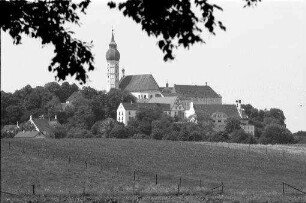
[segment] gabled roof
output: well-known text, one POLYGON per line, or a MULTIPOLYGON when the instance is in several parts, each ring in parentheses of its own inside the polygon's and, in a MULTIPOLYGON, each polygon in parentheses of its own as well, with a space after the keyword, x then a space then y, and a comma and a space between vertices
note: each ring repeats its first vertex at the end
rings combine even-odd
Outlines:
POLYGON ((208 105, 202 104, 194 104, 194 108, 196 113, 202 113, 206 115, 212 116, 212 114, 217 112, 226 114, 228 117, 235 118, 240 118, 240 116, 237 108, 236 105, 226 104, 212 104, 208 105))
POLYGON ((73 105, 69 102, 70 103, 61 103, 61 107, 62 111, 65 111, 67 107, 71 106, 73 105))
POLYGON ((202 98, 221 98, 221 96, 214 91, 211 87, 207 85, 203 86, 193 85, 174 85, 173 92, 174 93, 179 94, 177 95, 185 97, 202 98))
POLYGON ((32 119, 35 124, 41 133, 42 132, 46 132, 50 134, 53 134, 54 130, 55 125, 56 126, 55 122, 59 125, 60 124, 56 121, 52 121, 51 122, 47 119, 32 119))
POLYGON ((36 131, 28 131, 22 132, 22 131, 18 133, 13 137, 16 138, 32 138, 36 137, 41 134, 40 132, 36 131))
POLYGON ((122 90, 133 92, 150 91, 155 90, 159 91, 159 87, 152 74, 145 74, 141 75, 130 75, 126 76, 120 80, 119 87, 122 90))
POLYGON ((170 111, 170 104, 164 104, 148 103, 122 103, 123 107, 124 105, 125 110, 139 110, 141 108, 153 108, 158 107, 162 109, 162 111, 170 111))
POLYGON ((79 98, 84 96, 83 95, 81 91, 82 90, 78 90, 78 91, 73 92, 70 96, 66 101, 67 102, 68 101, 70 103, 75 101, 79 98))
POLYGON ((170 104, 171 108, 174 105, 178 98, 177 96, 173 96, 171 97, 154 97, 149 100, 148 103, 152 103, 165 104, 170 104))

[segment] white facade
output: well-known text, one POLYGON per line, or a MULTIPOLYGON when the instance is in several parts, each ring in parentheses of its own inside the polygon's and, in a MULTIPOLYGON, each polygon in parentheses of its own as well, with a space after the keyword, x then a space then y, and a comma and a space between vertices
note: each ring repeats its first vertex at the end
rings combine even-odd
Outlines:
POLYGON ((255 134, 255 129, 254 125, 246 124, 248 125, 240 125, 241 127, 244 131, 245 132, 252 135, 253 137, 255 134))
POLYGON ((131 119, 136 117, 136 115, 137 111, 135 110, 126 110, 123 105, 122 103, 121 103, 118 108, 117 111, 117 121, 123 123, 125 125, 129 124, 128 123, 131 119))
POLYGON ((107 63, 107 87, 106 91, 109 92, 111 88, 119 89, 119 61, 112 60, 108 60, 107 63))
POLYGON ((131 94, 137 98, 139 100, 144 99, 148 99, 156 97, 162 97, 161 92, 156 90, 152 91, 148 91, 140 92, 131 92, 131 94))

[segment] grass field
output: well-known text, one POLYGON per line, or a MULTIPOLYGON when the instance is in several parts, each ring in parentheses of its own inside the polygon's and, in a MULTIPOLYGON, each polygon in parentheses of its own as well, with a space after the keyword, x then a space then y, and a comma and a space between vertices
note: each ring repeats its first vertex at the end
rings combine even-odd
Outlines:
POLYGON ((100 199, 114 199, 123 201, 150 202, 154 201, 173 202, 232 202, 236 201, 241 202, 255 201, 264 202, 268 201, 275 202, 306 202, 306 196, 286 187, 286 195, 282 195, 282 181, 290 184, 306 192, 306 145, 277 145, 273 146, 196 142, 180 142, 145 140, 91 139, 64 139, 60 140, 46 139, 1 139, 1 191, 13 194, 1 193, 1 201, 31 200, 42 201, 78 201, 100 199), (218 186, 222 181, 224 185, 224 193, 211 192, 211 188, 218 186), (180 178, 181 178, 180 194, 177 195, 180 178), (35 195, 31 195, 32 191, 32 185, 35 185, 35 195))

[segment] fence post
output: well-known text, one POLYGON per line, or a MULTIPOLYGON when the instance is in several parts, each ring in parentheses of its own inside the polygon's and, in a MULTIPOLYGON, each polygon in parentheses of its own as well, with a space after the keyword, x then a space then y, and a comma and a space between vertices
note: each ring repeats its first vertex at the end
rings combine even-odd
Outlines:
POLYGON ((85 167, 87 170, 87 161, 85 161, 85 167))
POLYGON ((136 179, 136 175, 135 170, 133 176, 134 182, 136 179))
POLYGON ((266 155, 268 152, 268 150, 266 146, 266 155))
POLYGON ((285 192, 284 182, 282 182, 283 190, 283 194, 284 196, 285 192))
POLYGON ((200 189, 202 187, 201 180, 201 178, 199 182, 200 182, 200 189))
POLYGON ((180 184, 178 184, 178 194, 177 192, 178 196, 180 192, 180 184))
POLYGON ((180 188, 182 185, 182 180, 180 176, 179 182, 180 188))
POLYGON ((35 185, 33 183, 32 188, 32 194, 35 195, 35 185))
POLYGON ((221 183, 221 194, 223 194, 224 189, 224 185, 222 181, 221 183))
POLYGON ((71 160, 70 155, 68 158, 68 162, 70 165, 71 160))
POLYGON ((155 180, 157 186, 158 183, 157 174, 156 174, 155 178, 156 182, 155 180))

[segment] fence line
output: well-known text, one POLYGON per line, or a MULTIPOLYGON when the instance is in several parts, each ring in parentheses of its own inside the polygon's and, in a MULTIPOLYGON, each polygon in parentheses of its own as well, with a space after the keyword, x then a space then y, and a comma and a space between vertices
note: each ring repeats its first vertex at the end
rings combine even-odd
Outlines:
POLYGON ((282 182, 283 190, 283 196, 285 193, 285 186, 289 187, 297 191, 298 191, 303 194, 306 194, 306 192, 303 191, 291 185, 284 182, 282 182))
POLYGON ((221 188, 221 194, 223 194, 224 190, 224 185, 222 181, 221 184, 211 189, 212 193, 215 189, 221 188))
POLYGON ((18 196, 18 194, 11 193, 2 191, 0 191, 1 193, 5 194, 18 196))
MULTIPOLYGON (((18 146, 23 154, 30 153, 35 153, 35 150, 38 154, 38 156, 44 156, 45 153, 46 155, 47 150, 43 151, 45 152, 39 153, 40 149, 37 149, 29 150, 27 148, 18 146)), ((285 187, 288 187, 293 189, 303 194, 306 194, 306 192, 305 192, 300 189, 296 188, 296 187, 284 182, 282 182, 282 192, 284 196, 285 194, 285 187)), ((212 192, 216 191, 218 188, 222 195, 224 192, 224 184, 222 181, 221 184, 209 190, 212 192)), ((183 178, 179 177, 179 182, 177 185, 177 194, 179 194, 183 191, 181 191, 182 185, 182 179, 183 178)), ((88 158, 83 162, 85 162, 85 166, 86 170, 89 167, 88 164, 92 164, 92 166, 98 166, 97 160, 97 158, 95 163, 91 163, 89 158, 89 162, 88 163, 88 158)), ((155 177, 155 183, 156 185, 163 180, 162 176, 157 176, 161 174, 158 174, 156 172, 155 177)), ((194 181, 196 182, 195 186, 199 184, 200 188, 202 188, 202 181, 203 180, 199 179, 194 181)), ((284 157, 288 156, 285 150, 282 150, 280 156, 284 157)), ((14 145, 9 142, 8 145, 9 150, 14 149, 14 145)), ((68 164, 73 163, 74 160, 69 156, 68 157, 68 164)), ((36 193, 35 189, 35 185, 31 185, 32 187, 32 194, 35 195, 36 193)), ((268 154, 268 150, 270 153, 270 151, 267 146, 264 148, 265 154, 268 154)), ((133 174, 133 180, 136 181, 136 172, 134 169, 133 174)), ((7 192, 1 191, 1 193, 11 195, 19 195, 7 192)), ((137 171, 137 176, 142 176, 141 175, 142 171, 137 171)), ((52 159, 54 160, 56 154, 52 152, 52 159)), ((117 175, 119 175, 119 171, 117 166, 116 171, 117 175)), ((247 149, 250 150, 251 146, 249 145, 247 149)), ((102 169, 102 164, 101 166, 101 171, 102 169)), ((194 183, 190 184, 188 185, 194 185, 192 184, 194 183)), ((140 181, 140 177, 138 178, 140 181)), ((189 180, 190 183, 190 179, 186 179, 189 180)), ((85 188, 84 191, 82 192, 85 192, 85 188)), ((74 157, 73 155, 72 158, 74 157)), ((172 185, 173 187, 173 182, 172 185)), ((153 176, 154 177, 154 173, 153 176)), ((154 182, 154 178, 153 179, 154 182)))

